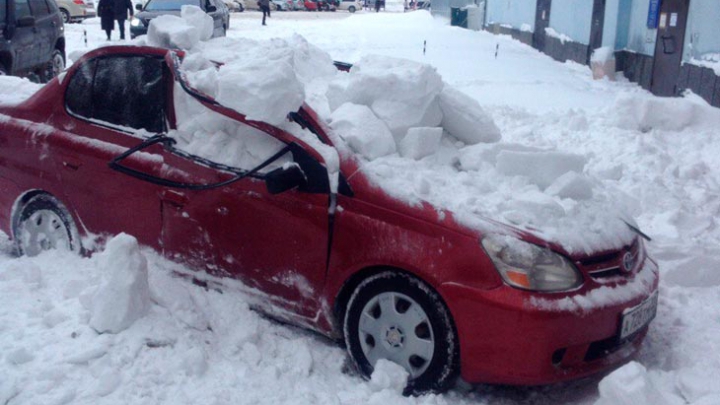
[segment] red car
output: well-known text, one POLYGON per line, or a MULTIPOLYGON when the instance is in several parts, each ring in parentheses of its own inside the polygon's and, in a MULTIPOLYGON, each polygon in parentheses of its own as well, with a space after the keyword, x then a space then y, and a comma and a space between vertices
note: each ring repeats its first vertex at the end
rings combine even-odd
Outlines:
POLYGON ((288 116, 297 126, 310 130, 317 138, 311 143, 267 123, 252 121, 192 88, 178 71, 181 53, 148 47, 105 47, 86 54, 59 79, 54 79, 21 105, 0 107, 0 223, 21 252, 31 256, 56 246, 81 252, 83 236, 128 233, 170 258, 214 275, 239 279, 256 291, 271 314, 343 341, 362 375, 369 376, 377 360, 386 358, 403 366, 410 374, 409 392, 443 391, 460 376, 470 383, 543 384, 581 377, 624 363, 636 351, 647 331, 657 305, 658 268, 646 254, 640 233, 622 249, 571 255, 563 247, 494 221, 485 233, 463 226, 448 212, 441 214, 431 205, 409 205, 386 194, 367 180, 354 157, 343 153, 337 165, 325 161, 320 149, 334 147, 327 127, 307 105, 288 116), (179 115, 175 101, 181 95, 223 118, 282 145, 279 150, 253 167, 233 167, 184 152, 166 133, 176 128, 179 115), (573 305, 600 298, 602 305, 573 305), (339 167, 334 176, 331 183, 328 167, 339 167))

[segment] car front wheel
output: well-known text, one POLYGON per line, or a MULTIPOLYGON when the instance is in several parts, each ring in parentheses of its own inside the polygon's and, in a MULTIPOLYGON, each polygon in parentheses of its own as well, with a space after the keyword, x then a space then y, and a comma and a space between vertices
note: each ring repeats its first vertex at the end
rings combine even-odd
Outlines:
POLYGON ((80 251, 80 245, 75 226, 71 216, 57 199, 47 194, 40 194, 30 199, 22 208, 13 224, 13 237, 16 249, 19 255, 36 256, 44 251, 52 249, 61 249, 78 252, 80 251))
POLYGON ((400 365, 410 374, 405 393, 419 394, 430 392, 442 392, 450 388, 459 373, 459 352, 458 341, 453 322, 448 310, 436 292, 418 279, 402 273, 387 271, 368 278, 359 285, 350 298, 344 320, 344 336, 349 354, 364 377, 371 375, 378 360, 385 359, 400 365))
POLYGON ((349 12, 351 13, 355 13, 356 9, 354 6, 350 6, 348 9, 349 12))

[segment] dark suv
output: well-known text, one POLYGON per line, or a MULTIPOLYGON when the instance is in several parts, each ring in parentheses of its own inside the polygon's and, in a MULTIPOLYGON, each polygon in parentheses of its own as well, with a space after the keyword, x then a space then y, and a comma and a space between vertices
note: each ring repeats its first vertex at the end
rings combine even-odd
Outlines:
POLYGON ((36 81, 47 81, 64 69, 65 65, 65 49, 64 28, 61 15, 55 0, 0 0, 0 32, 2 36, 0 43, 0 74, 7 74, 21 76, 26 76, 36 81))

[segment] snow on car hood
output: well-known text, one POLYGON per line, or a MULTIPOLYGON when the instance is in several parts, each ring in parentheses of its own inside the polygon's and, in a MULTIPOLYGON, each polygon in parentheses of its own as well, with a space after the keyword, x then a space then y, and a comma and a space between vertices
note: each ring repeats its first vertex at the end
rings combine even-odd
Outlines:
MULTIPOLYGON (((619 248, 630 243, 635 235, 626 223, 634 224, 625 207, 618 206, 614 191, 584 172, 588 157, 503 142, 499 128, 477 102, 446 83, 432 66, 386 56, 368 56, 356 63, 348 73, 336 71, 329 55, 296 34, 291 38, 260 41, 226 38, 195 42, 187 51, 182 70, 191 85, 251 119, 266 121, 287 130, 287 112, 295 111, 305 102, 312 106, 333 130, 330 135, 341 153, 359 162, 359 171, 389 194, 411 205, 426 201, 438 208, 452 211, 459 222, 474 229, 486 229, 486 218, 506 223, 563 246, 570 253, 586 253, 619 248)), ((158 24, 150 33, 164 32, 163 41, 173 43, 173 32, 183 31, 168 25, 173 21, 154 19, 151 24, 158 24)), ((147 43, 160 42, 150 34, 147 43)))

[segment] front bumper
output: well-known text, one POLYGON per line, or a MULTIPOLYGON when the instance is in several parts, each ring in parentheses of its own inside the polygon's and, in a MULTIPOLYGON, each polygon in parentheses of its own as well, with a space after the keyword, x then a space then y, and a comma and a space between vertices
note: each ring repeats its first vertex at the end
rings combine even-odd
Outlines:
MULTIPOLYGON (((651 259, 646 259, 642 269, 635 275, 638 279, 642 273, 642 281, 647 284, 643 293, 636 294, 630 300, 584 309, 580 307, 536 305, 536 298, 550 303, 552 295, 528 292, 505 286, 490 290, 479 290, 452 283, 441 285, 440 290, 454 316, 460 342, 461 374, 464 380, 471 383, 491 383, 517 385, 537 385, 548 384, 582 377, 615 367, 629 360, 640 346, 649 328, 645 327, 622 341, 618 339, 623 311, 641 303, 658 289, 658 267, 651 259)), ((580 291, 574 294, 567 294, 563 296, 571 298, 584 295, 580 291)), ((622 288, 626 286, 619 285, 612 288, 622 288)))

